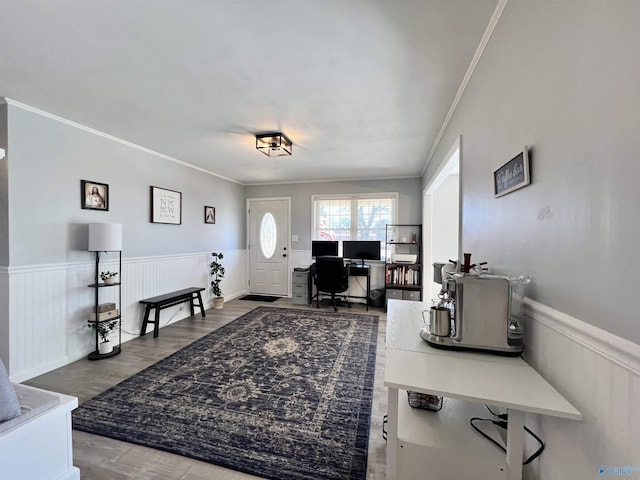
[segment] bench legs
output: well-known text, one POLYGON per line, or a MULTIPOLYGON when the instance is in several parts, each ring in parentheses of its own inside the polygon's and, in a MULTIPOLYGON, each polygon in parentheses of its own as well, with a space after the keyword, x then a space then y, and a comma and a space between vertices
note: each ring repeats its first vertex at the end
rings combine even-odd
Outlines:
POLYGON ((148 322, 150 311, 152 307, 150 306, 152 305, 146 305, 145 308, 145 312, 140 335, 143 336, 146 334, 146 330, 148 322))
POLYGON ((190 305, 190 311, 191 317, 195 315, 195 300, 199 301, 197 305, 200 309, 202 317, 206 316, 200 292, 196 292, 189 297, 182 300, 171 300, 171 302, 165 305, 159 304, 146 304, 143 322, 142 324, 140 336, 145 336, 148 323, 152 323, 154 324, 154 338, 158 337, 159 333, 160 316, 160 312, 163 308, 167 308, 188 301, 190 305), (150 322, 149 319, 151 309, 155 309, 155 314, 154 319, 150 322))
POLYGON ((191 312, 191 316, 195 315, 194 310, 194 301, 197 297, 199 307, 201 312, 201 316, 204 317, 206 316, 205 311, 203 307, 203 303, 200 292, 196 292, 195 294, 195 298, 193 295, 190 300, 191 312))
POLYGON ((154 338, 157 338, 159 334, 159 330, 160 316, 161 307, 150 305, 146 305, 144 317, 142 325, 141 330, 140 336, 144 336, 146 333, 147 326, 149 322, 149 317, 150 311, 153 307, 155 309, 155 313, 154 320, 150 322, 154 324, 153 334, 154 338))
POLYGON ((159 334, 160 313, 161 309, 161 308, 156 307, 155 311, 154 330, 154 335, 153 333, 154 338, 157 338, 159 334))

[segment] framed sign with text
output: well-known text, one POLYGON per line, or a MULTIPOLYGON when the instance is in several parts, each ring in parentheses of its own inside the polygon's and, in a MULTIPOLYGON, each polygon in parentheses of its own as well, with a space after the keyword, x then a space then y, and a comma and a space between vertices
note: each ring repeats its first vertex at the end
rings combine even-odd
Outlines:
POLYGON ((180 225, 182 218, 182 196, 181 192, 150 186, 151 196, 151 222, 156 223, 173 224, 180 225))
POLYGON ((505 164, 499 167, 493 172, 494 182, 494 198, 500 197, 530 184, 530 173, 528 153, 528 148, 525 146, 521 152, 505 164))

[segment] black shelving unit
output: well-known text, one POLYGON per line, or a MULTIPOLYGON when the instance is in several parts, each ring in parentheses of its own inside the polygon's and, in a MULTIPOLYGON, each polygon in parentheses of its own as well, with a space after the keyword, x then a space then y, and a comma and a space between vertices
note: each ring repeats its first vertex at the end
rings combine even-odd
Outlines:
POLYGON ((385 255, 386 260, 385 271, 385 287, 386 299, 393 299, 422 301, 423 266, 422 261, 422 224, 386 224, 385 255))
MULTIPOLYGON (((94 304, 93 311, 96 315, 96 320, 88 319, 89 323, 98 323, 98 324, 116 321, 117 323, 118 340, 112 351, 107 353, 99 353, 100 338, 98 328, 94 328, 95 334, 95 350, 88 355, 88 360, 97 360, 112 357, 121 353, 121 314, 102 320, 97 320, 98 312, 98 306, 100 303, 101 291, 105 288, 118 288, 118 300, 116 304, 116 308, 121 309, 121 282, 115 282, 112 284, 99 283, 100 265, 100 252, 96 251, 94 283, 87 286, 94 289, 94 304)), ((118 278, 121 279, 122 267, 122 253, 118 250, 118 278)))

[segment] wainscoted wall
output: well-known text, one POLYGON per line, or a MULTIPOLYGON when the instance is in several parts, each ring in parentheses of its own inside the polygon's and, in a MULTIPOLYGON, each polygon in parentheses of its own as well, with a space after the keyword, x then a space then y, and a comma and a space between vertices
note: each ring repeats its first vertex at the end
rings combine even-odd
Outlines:
MULTIPOLYGON (((546 448, 541 457, 525 469, 525 479, 561 480, 601 478, 599 471, 601 467, 607 468, 636 467, 629 477, 640 478, 640 346, 536 302, 527 300, 527 347, 524 358, 583 414, 583 421, 560 420, 549 417, 530 416, 525 423, 546 441, 546 448)), ((536 441, 528 445, 527 453, 535 452, 536 441)))
MULTIPOLYGON (((9 268, 7 272, 9 291, 9 313, 11 321, 10 343, 11 361, 11 380, 20 382, 84 357, 94 349, 93 331, 87 327, 87 319, 94 302, 94 291, 86 286, 93 282, 95 263, 43 265, 9 268)), ((138 302, 141 299, 192 286, 206 287, 203 298, 206 309, 212 305, 212 297, 209 292, 209 274, 210 252, 169 256, 123 259, 121 280, 122 284, 122 339, 124 343, 140 334, 143 310, 138 302)), ((223 251, 226 274, 222 286, 225 299, 231 299, 246 293, 246 275, 247 267, 245 250, 223 251)), ((161 327, 190 315, 188 303, 161 310, 161 327)), ((117 300, 117 288, 101 289, 100 303, 117 300)), ((114 266, 108 262, 101 263, 101 271, 114 266)))

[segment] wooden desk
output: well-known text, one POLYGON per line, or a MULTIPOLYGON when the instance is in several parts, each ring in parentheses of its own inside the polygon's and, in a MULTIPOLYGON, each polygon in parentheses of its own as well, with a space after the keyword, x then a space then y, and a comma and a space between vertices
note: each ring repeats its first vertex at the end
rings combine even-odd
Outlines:
POLYGON ((366 297, 349 295, 348 298, 354 298, 365 299, 366 307, 367 312, 369 306, 370 288, 370 265, 366 264, 361 264, 349 263, 349 276, 358 277, 366 277, 366 297))
MULTIPOLYGON (((352 298, 365 299, 366 308, 367 312, 369 308, 370 286, 371 282, 370 269, 370 265, 366 264, 359 264, 349 263, 349 277, 366 277, 366 296, 362 296, 346 295, 347 299, 352 298)), ((313 288, 314 268, 315 264, 311 264, 308 276, 308 296, 309 300, 307 304, 312 305, 313 299, 317 297, 318 293, 313 294, 313 288)))
POLYGON ((428 472, 430 477, 452 479, 485 478, 521 480, 522 472, 525 412, 535 413, 570 419, 580 420, 582 415, 530 366, 520 358, 503 357, 495 355, 434 349, 419 337, 418 332, 423 323, 421 312, 430 308, 428 303, 390 300, 388 308, 384 382, 388 389, 387 480, 397 480, 413 478, 421 472, 428 472), (481 405, 486 404, 508 409, 507 449, 506 458, 489 442, 476 434, 468 424, 470 416, 490 417, 481 405), (446 402, 440 412, 421 411, 409 408, 404 390, 443 396, 446 402))

